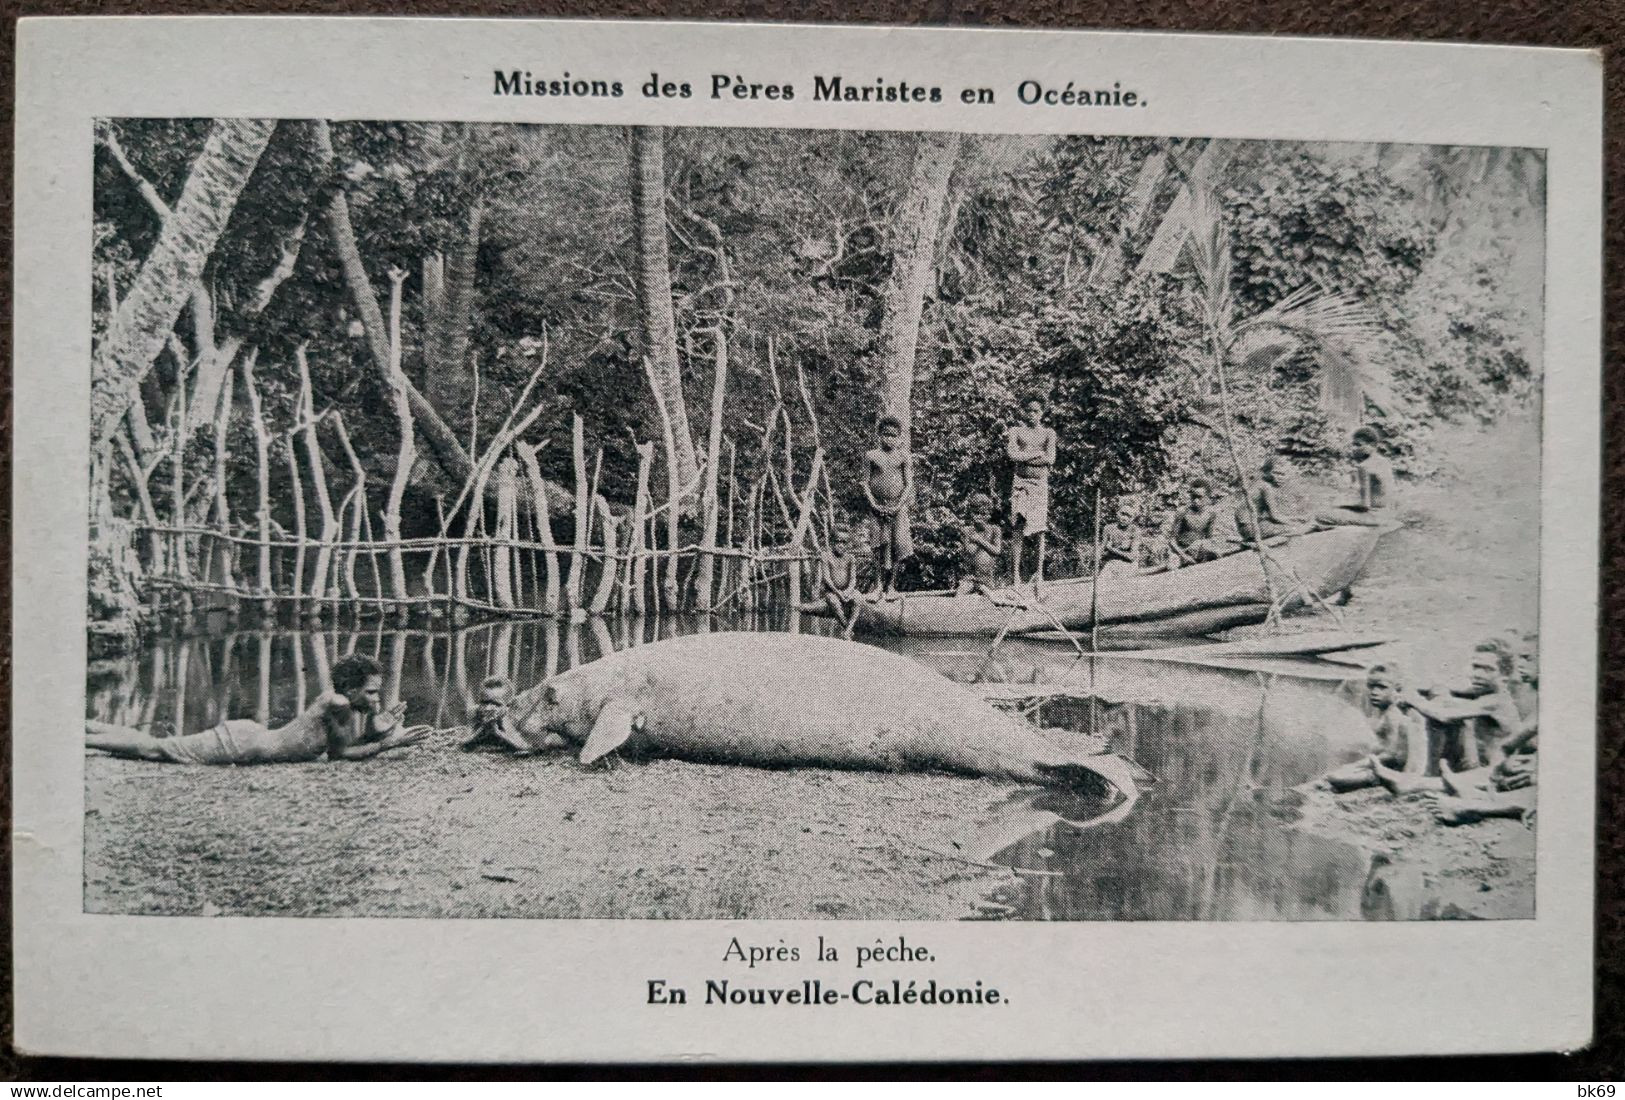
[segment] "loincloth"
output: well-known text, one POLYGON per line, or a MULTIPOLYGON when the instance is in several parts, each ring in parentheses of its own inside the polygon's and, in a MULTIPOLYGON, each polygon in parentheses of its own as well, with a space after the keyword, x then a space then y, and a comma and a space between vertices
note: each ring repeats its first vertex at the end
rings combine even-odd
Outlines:
POLYGON ((907 508, 903 507, 888 515, 871 511, 868 521, 868 533, 871 552, 878 553, 882 547, 889 547, 893 564, 913 555, 911 527, 907 508))
POLYGON ((1012 525, 1018 525, 1024 537, 1047 532, 1048 528, 1049 484, 1048 475, 1025 476, 1018 473, 1012 478, 1010 513, 1012 525))
POLYGON ((322 750, 296 743, 283 741, 257 722, 239 719, 223 721, 211 728, 189 735, 154 739, 169 762, 198 765, 244 765, 264 763, 295 762, 311 760, 319 756, 322 750))

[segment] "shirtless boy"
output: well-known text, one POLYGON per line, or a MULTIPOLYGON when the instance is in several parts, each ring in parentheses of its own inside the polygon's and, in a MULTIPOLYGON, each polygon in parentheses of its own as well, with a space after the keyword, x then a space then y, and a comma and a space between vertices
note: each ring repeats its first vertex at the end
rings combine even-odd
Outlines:
POLYGON ((1102 529, 1102 575, 1128 573, 1138 573, 1142 564, 1143 549, 1140 525, 1132 507, 1127 502, 1119 502, 1113 521, 1102 529))
POLYGON ((239 765, 314 761, 325 754, 329 760, 357 761, 420 742, 431 729, 427 726, 403 727, 404 701, 385 709, 381 701, 382 669, 370 656, 354 654, 337 661, 332 670, 333 689, 322 694, 303 713, 275 731, 251 719, 228 719, 207 730, 183 736, 156 738, 139 730, 88 720, 86 746, 117 756, 170 763, 210 765, 239 765))
POLYGON ((1021 584, 1021 553, 1025 539, 1037 536, 1037 557, 1033 578, 1035 585, 1042 582, 1046 536, 1048 528, 1049 478, 1057 457, 1057 438, 1054 430, 1043 424, 1044 403, 1035 397, 1026 401, 1023 407, 1027 422, 1008 428, 1006 442, 1007 456, 1014 465, 1011 494, 1011 510, 1014 584, 1021 584))
POLYGON ((902 446, 902 425, 895 416, 886 415, 878 423, 878 446, 866 453, 867 473, 864 483, 864 492, 870 511, 869 523, 871 548, 876 556, 877 577, 875 591, 889 598, 896 595, 896 576, 901 563, 912 555, 912 539, 908 511, 914 491, 911 455, 902 446))
POLYGON ((1373 762, 1397 771, 1419 771, 1425 758, 1420 749, 1422 733, 1414 716, 1407 714, 1400 705, 1402 680, 1392 665, 1377 664, 1368 669, 1366 693, 1372 731, 1378 742, 1377 753, 1327 774, 1326 779, 1334 792, 1340 793, 1377 786, 1380 782, 1373 762))
POLYGON ((998 562, 1003 549, 1002 531, 992 520, 992 500, 985 494, 977 493, 970 497, 966 505, 967 522, 962 528, 960 534, 962 550, 962 575, 959 587, 960 592, 989 590, 997 586, 998 562))
POLYGON ((860 615, 860 594, 857 576, 857 562, 851 551, 850 529, 838 525, 831 533, 829 545, 819 557, 816 585, 818 597, 806 610, 815 610, 828 613, 841 625, 844 637, 851 638, 860 615))
MULTIPOLYGON (((1252 488, 1252 506, 1257 515, 1263 539, 1302 533, 1308 527, 1305 522, 1286 513, 1281 503, 1280 492, 1281 461, 1272 455, 1261 464, 1258 481, 1252 488)), ((1235 510, 1235 522, 1239 533, 1245 544, 1250 544, 1254 541, 1248 509, 1244 504, 1235 510)))
POLYGON ((1356 499, 1318 514, 1315 519, 1322 525, 1384 526, 1391 520, 1394 475, 1391 462, 1380 453, 1377 433, 1369 427, 1361 427, 1353 433, 1350 454, 1353 464, 1352 475, 1356 499))
POLYGON ((1213 560, 1220 556, 1220 548, 1214 533, 1217 514, 1212 504, 1209 485, 1206 480, 1198 478, 1189 485, 1187 506, 1173 515, 1169 541, 1171 553, 1170 568, 1213 560))
POLYGON ((1400 705, 1426 719, 1428 764, 1423 775, 1401 775, 1374 759, 1372 765, 1380 781, 1396 793, 1447 789, 1440 777, 1442 772, 1472 772, 1488 766, 1505 753, 1506 744, 1521 735, 1523 725, 1505 682, 1511 666, 1511 658, 1493 642, 1479 643, 1472 656, 1469 688, 1464 691, 1434 692, 1430 697, 1414 691, 1402 695, 1400 705))

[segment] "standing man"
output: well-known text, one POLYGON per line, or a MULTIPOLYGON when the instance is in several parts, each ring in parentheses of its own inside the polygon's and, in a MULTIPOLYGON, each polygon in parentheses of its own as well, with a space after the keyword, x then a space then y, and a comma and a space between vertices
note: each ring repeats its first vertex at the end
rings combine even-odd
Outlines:
POLYGON ((1036 536, 1038 540, 1034 585, 1042 583, 1049 496, 1049 476, 1056 461, 1057 439, 1054 430, 1043 424, 1044 402, 1037 397, 1031 397, 1023 405, 1026 423, 1010 427, 1007 433, 1007 456, 1014 465, 1011 494, 1012 547, 1014 584, 1021 584, 1021 553, 1025 539, 1036 536))

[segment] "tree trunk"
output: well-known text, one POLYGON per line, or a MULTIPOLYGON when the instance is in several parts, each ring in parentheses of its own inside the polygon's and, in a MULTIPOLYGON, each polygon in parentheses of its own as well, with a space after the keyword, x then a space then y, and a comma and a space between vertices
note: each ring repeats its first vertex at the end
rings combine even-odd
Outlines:
POLYGON ((302 345, 295 352, 299 371, 300 430, 306 450, 307 461, 321 518, 321 534, 309 594, 316 602, 314 610, 320 613, 329 595, 329 569, 334 542, 337 537, 337 519, 327 484, 323 459, 316 428, 310 375, 305 351, 302 345))
POLYGON ((555 615, 559 607, 560 587, 559 568, 552 535, 548 485, 541 475, 537 454, 540 447, 521 443, 515 446, 525 467, 532 491, 534 515, 540 541, 544 548, 545 587, 541 608, 545 614, 555 615))
MULTIPOLYGON (((382 312, 359 251, 346 196, 342 188, 334 186, 327 197, 325 215, 336 253, 339 258, 348 289, 362 321, 366 340, 375 369, 386 386, 391 384, 389 340, 382 312)), ((410 382, 405 382, 410 408, 443 470, 455 482, 467 481, 473 470, 473 462, 439 412, 410 382)), ((315 120, 314 135, 316 150, 323 163, 330 163, 334 158, 330 129, 326 120, 315 120)))
MULTIPOLYGON (((218 417, 216 423, 214 446, 214 520, 222 535, 229 536, 231 532, 231 521, 227 486, 227 437, 234 404, 234 389, 232 376, 228 375, 218 393, 218 417)), ((236 581, 232 563, 234 545, 227 539, 217 540, 210 557, 219 561, 219 582, 236 591, 236 581)))
POLYGON ((448 260, 437 262, 433 289, 434 307, 425 309, 425 365, 424 386, 428 398, 440 408, 459 409, 468 406, 468 388, 465 367, 471 340, 471 324, 484 210, 484 197, 476 197, 469 208, 463 237, 448 260))
POLYGON ((275 120, 225 119, 216 122, 158 239, 114 317, 96 355, 91 396, 91 437, 94 450, 101 450, 135 396, 138 387, 174 327, 276 126, 275 120))
POLYGON ((1143 222, 1158 188, 1167 171, 1169 155, 1165 150, 1153 154, 1142 164, 1134 185, 1125 200, 1112 241, 1097 254, 1086 279, 1086 285, 1092 289, 1106 288, 1115 283, 1121 275, 1127 244, 1143 222))
POLYGON ((630 578, 628 586, 632 614, 642 616, 645 612, 646 556, 645 529, 649 500, 649 484, 654 445, 650 441, 636 444, 639 461, 630 536, 630 578))
POLYGON ((649 373, 655 401, 663 406, 672 423, 678 476, 683 487, 693 486, 697 477, 697 460, 683 394, 670 278, 664 161, 664 130, 658 127, 633 127, 631 131, 631 178, 632 206, 637 254, 638 298, 643 325, 644 349, 651 368, 649 373))
POLYGON ((497 503, 494 556, 492 572, 495 599, 498 606, 504 609, 512 609, 515 605, 513 579, 513 557, 512 542, 516 539, 518 527, 518 485, 519 463, 510 454, 502 458, 497 467, 497 503))
POLYGON ((590 614, 596 617, 603 615, 609 603, 617 573, 616 567, 617 541, 617 522, 603 497, 594 494, 594 504, 600 517, 603 533, 604 560, 599 582, 589 608, 590 614))
POLYGON ((961 143, 960 134, 924 133, 918 137, 908 192, 892 228, 892 268, 884 293, 884 320, 882 332, 882 404, 885 412, 901 421, 905 447, 910 439, 912 392, 920 326, 926 293, 931 287, 945 230, 944 212, 950 182, 961 143))
POLYGON ((580 608, 586 563, 585 554, 588 542, 588 525, 590 521, 590 490, 586 466, 583 422, 579 413, 572 417, 572 452, 575 476, 575 526, 570 566, 566 588, 567 604, 572 614, 580 608))
POLYGON ((1163 215, 1136 269, 1136 279, 1171 271, 1177 263, 1191 228, 1191 213, 1194 203, 1193 194, 1208 188, 1212 179, 1222 171, 1231 158, 1233 143, 1211 139, 1203 149, 1192 168, 1189 183, 1179 191, 1163 215))

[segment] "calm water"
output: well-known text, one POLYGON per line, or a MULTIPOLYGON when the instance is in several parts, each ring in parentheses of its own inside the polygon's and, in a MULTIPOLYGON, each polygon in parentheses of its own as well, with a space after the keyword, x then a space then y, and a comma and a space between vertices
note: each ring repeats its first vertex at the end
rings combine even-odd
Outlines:
MULTIPOLYGON (((1065 690, 1065 696, 1024 706, 1041 725, 1106 736, 1114 750, 1137 761, 1158 779, 1124 821, 1081 831, 1066 822, 1090 817, 1097 807, 1070 805, 1064 792, 1021 790, 997 821, 1031 823, 991 858, 1026 872, 988 898, 982 915, 992 919, 1121 920, 1376 919, 1417 916, 1419 884, 1394 880, 1403 870, 1381 864, 1354 847, 1289 828, 1298 800, 1291 788, 1360 753, 1365 737, 1356 684, 1178 666, 1117 656, 1084 661, 1062 646, 1008 641, 990 661, 984 643, 971 639, 907 639, 883 643, 960 681, 996 682, 1065 690)), ((352 650, 373 654, 386 669, 386 695, 407 700, 410 721, 460 725, 482 677, 499 672, 523 686, 616 650, 708 627, 703 619, 668 617, 571 626, 545 622, 498 623, 445 632, 388 628, 359 632, 239 632, 184 639, 154 638, 142 652, 100 668, 89 682, 89 716, 162 733, 203 729, 226 716, 285 722, 322 690, 330 664, 352 650)), ((764 615, 718 621, 711 629, 828 630, 821 620, 764 615)))

